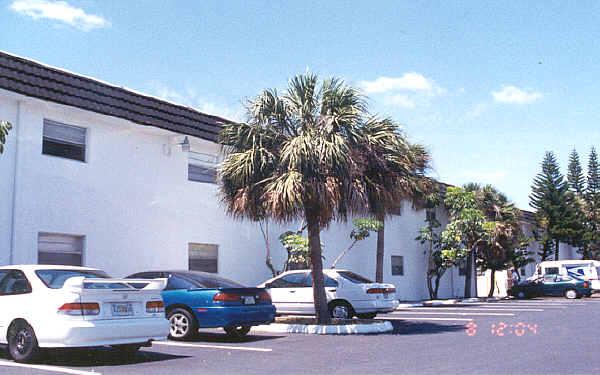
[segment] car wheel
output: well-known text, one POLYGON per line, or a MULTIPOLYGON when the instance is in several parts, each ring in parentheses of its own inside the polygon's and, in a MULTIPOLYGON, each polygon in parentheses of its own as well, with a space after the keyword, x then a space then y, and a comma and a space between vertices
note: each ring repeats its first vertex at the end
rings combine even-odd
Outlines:
POLYGON ((367 313, 357 314, 357 317, 360 319, 373 319, 375 318, 377 314, 376 312, 371 312, 373 313, 367 313))
POLYGON ((10 356, 17 362, 30 362, 35 359, 39 351, 37 339, 34 330, 30 325, 23 321, 14 323, 9 329, 8 336, 8 347, 10 356))
POLYGON ((578 293, 574 290, 572 289, 568 289, 570 290, 566 290, 564 296, 568 299, 574 299, 578 297, 578 293))
POLYGON ((129 357, 135 355, 138 351, 142 345, 140 344, 122 344, 120 345, 113 345, 111 346, 113 350, 114 350, 120 355, 129 357))
POLYGON ((335 301, 330 304, 329 309, 329 313, 331 318, 342 319, 350 319, 354 315, 351 306, 347 303, 343 301, 335 301))
POLYGON ((182 308, 176 308, 169 311, 167 317, 169 321, 170 325, 170 329, 169 338, 177 340, 184 340, 192 338, 196 333, 198 328, 196 320, 189 311, 182 308))
POLYGON ((249 332, 251 328, 252 327, 245 327, 239 326, 241 327, 225 327, 223 328, 229 337, 234 338, 242 338, 246 336, 249 332))

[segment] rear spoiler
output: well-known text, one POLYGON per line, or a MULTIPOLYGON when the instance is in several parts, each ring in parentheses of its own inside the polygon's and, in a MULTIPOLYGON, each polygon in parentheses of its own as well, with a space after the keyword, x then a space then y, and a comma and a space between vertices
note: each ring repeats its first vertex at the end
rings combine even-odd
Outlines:
MULTIPOLYGON (((166 287, 167 282, 167 278, 147 279, 131 279, 109 278, 86 278, 83 276, 78 276, 67 279, 62 288, 75 289, 84 289, 84 283, 93 283, 104 284, 111 283, 126 284, 130 286, 132 290, 139 290, 130 285, 130 283, 147 283, 147 285, 140 290, 154 290, 161 291, 166 287)), ((114 289, 120 291, 122 289, 114 289)))

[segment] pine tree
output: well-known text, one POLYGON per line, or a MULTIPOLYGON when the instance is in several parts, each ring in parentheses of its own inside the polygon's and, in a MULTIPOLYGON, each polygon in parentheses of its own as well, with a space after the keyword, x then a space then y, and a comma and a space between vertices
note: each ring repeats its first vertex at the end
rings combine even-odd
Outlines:
POLYGON ((585 202, 586 224, 587 229, 584 238, 587 244, 586 251, 584 255, 584 259, 589 259, 593 258, 600 259, 600 227, 599 223, 600 219, 600 167, 597 155, 594 147, 592 147, 589 155, 587 179, 587 188, 584 197, 585 202))
POLYGON ((584 182, 584 178, 578 154, 576 150, 577 149, 573 149, 570 155, 569 160, 568 170, 567 177, 569 189, 573 192, 579 196, 583 196, 585 189, 584 182))
POLYGON ((553 152, 546 152, 545 157, 542 163, 542 170, 534 179, 532 187, 532 192, 530 196, 530 206, 536 210, 535 217, 539 224, 545 231, 547 236, 554 242, 555 254, 555 260, 559 260, 559 246, 560 242, 565 242, 576 246, 580 244, 581 229, 574 206, 574 194, 568 191, 568 185, 563 176, 560 172, 559 167, 553 152))

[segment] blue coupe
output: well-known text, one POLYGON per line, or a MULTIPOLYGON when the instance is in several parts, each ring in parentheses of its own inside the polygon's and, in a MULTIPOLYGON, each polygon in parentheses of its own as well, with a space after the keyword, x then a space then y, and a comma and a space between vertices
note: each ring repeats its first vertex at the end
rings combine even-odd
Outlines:
MULTIPOLYGON (((167 318, 170 323, 170 339, 188 339, 194 336, 200 328, 207 328, 222 327, 229 336, 236 338, 240 338, 246 335, 252 326, 271 323, 275 317, 275 308, 267 291, 263 288, 247 287, 235 282, 210 273, 194 271, 151 271, 132 274, 126 278, 144 279, 165 278, 169 280, 162 294, 167 318)), ((145 285, 131 284, 140 288, 145 285)))

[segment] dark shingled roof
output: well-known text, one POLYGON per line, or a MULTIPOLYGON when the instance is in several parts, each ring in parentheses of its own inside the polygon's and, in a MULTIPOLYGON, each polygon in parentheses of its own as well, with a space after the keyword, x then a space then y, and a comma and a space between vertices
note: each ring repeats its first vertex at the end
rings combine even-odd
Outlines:
POLYGON ((188 107, 178 105, 120 87, 115 86, 96 80, 45 65, 0 51, 0 88, 15 92, 24 95, 129 120, 138 124, 156 127, 216 142, 223 123, 231 123, 231 121, 212 115, 208 115, 188 107))

